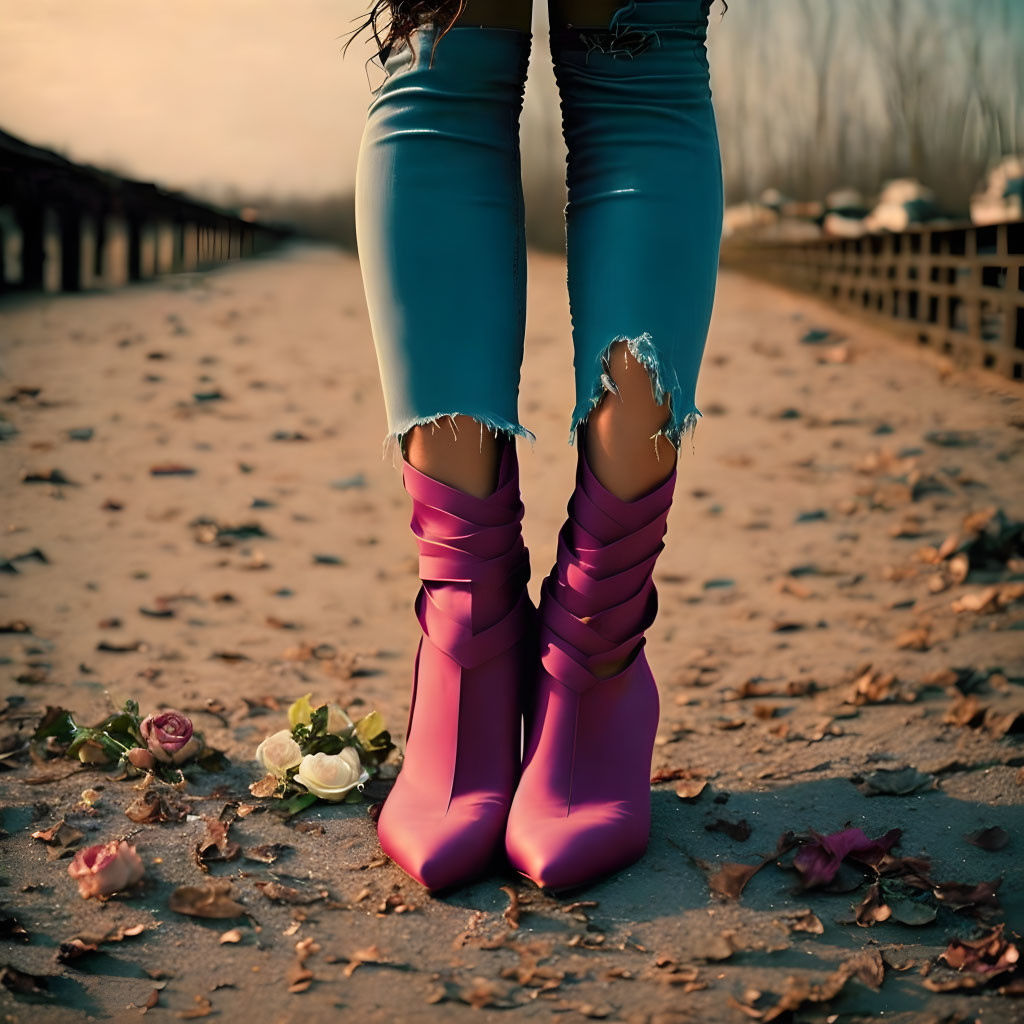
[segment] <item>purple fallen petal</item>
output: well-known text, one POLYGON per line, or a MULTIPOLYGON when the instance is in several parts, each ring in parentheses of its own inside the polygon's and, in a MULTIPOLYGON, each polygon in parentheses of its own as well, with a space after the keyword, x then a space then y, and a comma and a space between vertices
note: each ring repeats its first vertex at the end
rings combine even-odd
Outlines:
POLYGON ((870 840, 860 828, 851 828, 824 837, 812 832, 814 841, 803 846, 794 857, 794 865, 803 877, 804 888, 808 888, 827 883, 835 877, 842 862, 847 858, 871 865, 881 860, 901 836, 901 829, 893 829, 877 840, 870 840))

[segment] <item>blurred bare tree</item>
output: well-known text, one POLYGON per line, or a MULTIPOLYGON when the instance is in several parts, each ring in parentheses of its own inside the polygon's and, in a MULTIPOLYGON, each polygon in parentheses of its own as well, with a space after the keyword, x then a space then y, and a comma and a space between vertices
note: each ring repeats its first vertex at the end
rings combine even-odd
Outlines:
POLYGON ((755 197, 771 185, 796 198, 821 198, 827 189, 846 184, 871 195, 888 178, 912 175, 930 187, 948 213, 965 213, 968 198, 995 160, 1021 149, 1024 121, 1020 98, 1024 85, 1024 5, 1017 0, 774 0, 773 4, 736 2, 719 21, 712 12, 709 48, 729 202, 755 197))
MULTIPOLYGON (((723 17, 721 1, 712 5, 708 40, 713 94, 722 149, 728 203, 757 198, 767 186, 798 199, 822 199, 830 189, 849 185, 871 198, 889 178, 913 176, 932 189, 945 213, 964 216, 972 192, 999 157, 1024 150, 1024 0, 731 0, 723 17)), ((546 3, 536 0, 533 46, 522 126, 523 174, 529 244, 548 250, 564 251, 565 158, 559 102, 547 42, 546 3)), ((351 193, 320 200, 276 196, 246 197, 267 217, 297 223, 314 234, 354 245, 351 193)))

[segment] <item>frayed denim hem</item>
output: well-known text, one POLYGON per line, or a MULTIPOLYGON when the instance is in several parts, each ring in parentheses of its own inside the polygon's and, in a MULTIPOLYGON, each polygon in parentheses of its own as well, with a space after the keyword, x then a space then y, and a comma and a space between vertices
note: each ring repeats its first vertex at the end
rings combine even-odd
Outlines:
POLYGON ((386 459, 389 453, 403 452, 405 435, 415 426, 439 425, 442 420, 447 419, 453 432, 457 433, 458 429, 454 417, 461 416, 473 419, 480 427, 481 448, 485 429, 496 436, 500 435, 509 440, 519 437, 526 438, 533 447, 537 437, 523 425, 505 420, 473 413, 454 411, 427 416, 410 418, 391 431, 384 439, 382 447, 382 459, 386 459))
POLYGON ((695 433, 697 420, 704 415, 694 406, 683 412, 683 391, 673 370, 674 383, 666 387, 661 360, 650 334, 645 332, 634 339, 620 334, 610 342, 598 357, 593 388, 589 398, 579 400, 573 413, 569 436, 569 444, 574 445, 578 426, 584 422, 606 393, 617 393, 610 366, 611 352, 615 345, 624 342, 630 355, 646 369, 650 378, 654 400, 660 406, 669 398, 671 418, 652 438, 656 443, 658 437, 664 436, 679 453, 683 438, 689 433, 692 440, 695 433))

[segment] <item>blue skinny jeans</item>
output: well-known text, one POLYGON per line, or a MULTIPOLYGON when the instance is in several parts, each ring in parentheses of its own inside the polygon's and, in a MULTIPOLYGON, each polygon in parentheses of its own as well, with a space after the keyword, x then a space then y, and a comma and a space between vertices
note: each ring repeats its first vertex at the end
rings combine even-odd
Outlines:
MULTIPOLYGON (((456 25, 447 32, 428 22, 385 56, 385 78, 369 104, 356 170, 356 225, 358 252, 388 417, 388 437, 400 441, 411 427, 462 414, 503 435, 534 437, 517 415, 525 326, 527 273, 519 129, 532 34, 518 29, 456 25)), ((655 401, 671 403, 663 434, 676 448, 701 415, 694 395, 713 305, 723 212, 722 172, 705 43, 710 0, 626 0, 606 25, 568 28, 552 22, 549 37, 567 150, 566 250, 575 374, 575 401, 568 440, 614 382, 608 358, 612 346, 621 341, 650 374, 655 401)))

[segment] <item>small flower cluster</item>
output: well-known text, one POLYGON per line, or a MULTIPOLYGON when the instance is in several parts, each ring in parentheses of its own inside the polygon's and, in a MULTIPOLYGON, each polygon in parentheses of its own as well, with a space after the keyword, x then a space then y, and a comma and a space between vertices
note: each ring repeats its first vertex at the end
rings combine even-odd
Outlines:
POLYGON ((330 703, 314 708, 307 693, 288 708, 289 727, 266 737, 257 748, 254 758, 268 774, 249 788, 254 795, 279 797, 289 801, 289 809, 293 814, 318 799, 334 802, 359 798, 362 787, 394 747, 380 714, 375 710, 355 721, 338 704, 330 703))
POLYGON ((128 699, 120 711, 111 715, 95 726, 90 727, 80 726, 68 710, 58 707, 49 707, 33 736, 33 742, 47 753, 56 753, 78 759, 81 763, 99 765, 116 764, 131 772, 150 772, 166 769, 174 769, 204 752, 203 739, 194 731, 192 721, 185 715, 173 709, 142 717, 137 702, 128 699))

